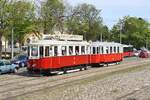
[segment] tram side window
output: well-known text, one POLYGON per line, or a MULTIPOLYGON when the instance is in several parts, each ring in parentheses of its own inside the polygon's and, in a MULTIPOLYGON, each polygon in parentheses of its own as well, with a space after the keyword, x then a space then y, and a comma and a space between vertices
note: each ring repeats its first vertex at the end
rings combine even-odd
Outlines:
POLYGON ((100 52, 100 48, 98 46, 97 48, 97 54, 101 53, 100 52))
POLYGON ((96 54, 96 47, 93 47, 93 54, 96 54))
POLYGON ((44 53, 44 49, 43 46, 40 46, 40 57, 43 57, 44 53))
POLYGON ((103 55, 104 51, 104 48, 102 46, 101 48, 101 52, 103 55))
POLYGON ((107 55, 109 52, 108 51, 109 47, 106 47, 106 51, 107 55))
POLYGON ((53 51, 52 46, 50 46, 49 51, 49 56, 53 56, 53 51))
POLYGON ((118 46, 117 51, 119 54, 119 48, 118 46))
POLYGON ((50 53, 49 50, 50 52, 49 48, 50 50, 49 46, 46 46, 45 49, 45 56, 49 56, 50 54, 50 53))
POLYGON ((73 46, 69 46, 69 55, 73 55, 73 46))
POLYGON ((75 46, 75 51, 76 55, 79 55, 79 46, 75 46))
POLYGON ((56 46, 54 46, 54 56, 57 56, 58 54, 58 47, 56 46))
POLYGON ((31 56, 35 56, 33 57, 38 56, 38 46, 32 46, 31 49, 31 56))
POLYGON ((62 49, 62 55, 67 55, 67 47, 66 46, 62 46, 61 51, 62 49))
POLYGON ((116 53, 116 47, 114 47, 114 53, 116 53))
POLYGON ((112 53, 112 47, 110 47, 110 53, 112 53))
POLYGON ((84 54, 85 54, 85 46, 81 46, 81 53, 84 54))

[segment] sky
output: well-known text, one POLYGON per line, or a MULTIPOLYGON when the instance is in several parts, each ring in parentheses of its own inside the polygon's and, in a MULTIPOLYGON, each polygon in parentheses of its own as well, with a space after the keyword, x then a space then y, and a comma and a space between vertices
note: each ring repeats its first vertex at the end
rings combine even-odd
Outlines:
POLYGON ((150 0, 67 0, 67 2, 73 6, 76 6, 77 4, 86 3, 95 5, 97 9, 101 9, 102 10, 101 13, 102 18, 103 16, 103 21, 106 26, 107 24, 110 29, 114 24, 118 22, 119 18, 123 18, 123 16, 129 16, 127 15, 132 16, 141 17, 149 21, 150 21, 150 0))

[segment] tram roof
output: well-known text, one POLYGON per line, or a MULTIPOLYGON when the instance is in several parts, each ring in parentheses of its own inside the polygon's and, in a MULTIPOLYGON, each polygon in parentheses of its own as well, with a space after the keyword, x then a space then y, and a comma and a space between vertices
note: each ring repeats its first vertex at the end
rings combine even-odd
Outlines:
POLYGON ((92 45, 97 46, 124 46, 122 44, 113 42, 102 42, 96 41, 98 42, 92 42, 91 46, 92 45))
POLYGON ((86 41, 66 41, 52 40, 37 40, 39 41, 34 41, 28 45, 88 45, 90 44, 86 41))

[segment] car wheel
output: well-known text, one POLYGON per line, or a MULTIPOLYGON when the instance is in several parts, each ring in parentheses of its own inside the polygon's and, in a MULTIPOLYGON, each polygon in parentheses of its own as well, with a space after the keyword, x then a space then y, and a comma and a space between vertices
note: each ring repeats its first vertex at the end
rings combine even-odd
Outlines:
POLYGON ((18 72, 18 69, 16 67, 13 72, 16 73, 18 72))
POLYGON ((0 71, 0 76, 2 73, 0 69, 0 71))

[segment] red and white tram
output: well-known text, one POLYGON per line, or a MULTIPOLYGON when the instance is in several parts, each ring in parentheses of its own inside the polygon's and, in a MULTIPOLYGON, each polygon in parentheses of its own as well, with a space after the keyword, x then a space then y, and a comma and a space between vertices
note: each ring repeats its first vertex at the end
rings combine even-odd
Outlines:
POLYGON ((90 62, 88 63, 93 64, 95 65, 96 64, 103 64, 114 63, 121 62, 123 59, 123 48, 121 44, 112 42, 94 42, 92 43, 91 43, 90 47, 91 47, 90 62))
POLYGON ((65 41, 67 40, 60 40, 56 39, 46 40, 43 40, 45 39, 30 43, 28 47, 28 52, 29 58, 27 66, 27 68, 29 72, 38 71, 42 73, 50 73, 54 71, 64 71, 65 74, 68 69, 77 68, 83 69, 81 68, 87 69, 87 65, 104 64, 119 62, 123 60, 123 49, 122 45, 118 43, 108 42, 90 42, 78 40, 73 41, 71 40, 65 41))

